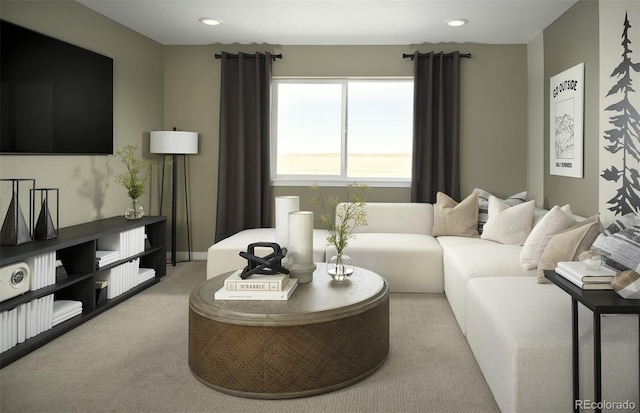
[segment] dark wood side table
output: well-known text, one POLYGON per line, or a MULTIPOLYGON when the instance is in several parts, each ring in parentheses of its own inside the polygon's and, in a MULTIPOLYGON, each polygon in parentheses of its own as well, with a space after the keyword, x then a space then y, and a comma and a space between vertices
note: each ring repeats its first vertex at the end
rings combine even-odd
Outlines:
MULTIPOLYGON (((574 413, 579 411, 577 400, 580 400, 579 387, 579 350, 578 301, 593 312, 594 356, 594 405, 599 406, 602 401, 601 352, 601 314, 639 314, 639 349, 640 347, 640 300, 623 299, 613 290, 584 290, 552 271, 544 271, 545 277, 570 295, 572 300, 572 352, 574 413)), ((601 412, 601 409, 595 409, 596 412, 601 412)), ((639 366, 639 381, 640 379, 640 364, 639 366)), ((640 363, 640 350, 639 352, 639 365, 640 363)))

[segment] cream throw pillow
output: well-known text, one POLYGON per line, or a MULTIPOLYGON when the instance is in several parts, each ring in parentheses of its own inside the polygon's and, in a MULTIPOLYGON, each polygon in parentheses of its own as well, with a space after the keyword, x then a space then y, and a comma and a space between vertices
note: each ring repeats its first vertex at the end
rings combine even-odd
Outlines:
POLYGON ((479 235, 477 230, 478 214, 478 193, 473 193, 459 203, 444 193, 438 191, 434 216, 433 236, 451 235, 454 236, 473 237, 477 238, 479 235))
MULTIPOLYGON (((488 209, 489 197, 493 195, 489 192, 480 188, 475 188, 472 192, 478 192, 479 198, 478 230, 481 235, 484 225, 488 219, 488 209)), ((526 202, 527 195, 527 191, 522 191, 507 198, 503 200, 511 206, 514 206, 526 202)))
POLYGON ((549 282, 544 275, 544 270, 555 270, 558 262, 563 261, 575 261, 581 253, 588 250, 602 230, 598 214, 575 224, 566 230, 552 236, 539 261, 537 275, 537 281, 541 284, 549 282))
POLYGON ((575 219, 569 205, 561 207, 556 205, 535 225, 526 240, 520 254, 520 261, 525 269, 532 269, 537 268, 539 259, 552 236, 570 227, 576 223, 575 219))
POLYGON ((488 214, 488 220, 484 226, 481 238, 511 245, 522 245, 525 241, 532 229, 535 205, 533 200, 515 206, 511 206, 506 202, 492 195, 489 197, 488 214))

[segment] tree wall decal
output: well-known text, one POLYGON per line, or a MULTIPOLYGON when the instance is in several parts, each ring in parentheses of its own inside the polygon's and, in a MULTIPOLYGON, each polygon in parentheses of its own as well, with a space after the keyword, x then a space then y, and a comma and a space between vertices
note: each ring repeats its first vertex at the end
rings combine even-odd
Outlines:
POLYGON ((615 155, 621 151, 622 161, 622 170, 613 165, 602 172, 601 177, 609 181, 620 182, 620 186, 613 197, 607 203, 611 205, 608 209, 618 215, 623 215, 631 212, 640 213, 640 174, 637 169, 640 162, 640 116, 629 100, 629 94, 635 93, 632 84, 632 71, 640 72, 640 63, 633 63, 629 55, 633 53, 630 47, 631 42, 628 36, 629 29, 632 27, 629 21, 627 12, 625 15, 621 44, 623 49, 622 61, 613 71, 610 77, 618 79, 606 95, 608 96, 619 94, 622 98, 605 109, 616 113, 609 117, 609 123, 614 127, 606 131, 604 137, 608 142, 603 148, 615 155))

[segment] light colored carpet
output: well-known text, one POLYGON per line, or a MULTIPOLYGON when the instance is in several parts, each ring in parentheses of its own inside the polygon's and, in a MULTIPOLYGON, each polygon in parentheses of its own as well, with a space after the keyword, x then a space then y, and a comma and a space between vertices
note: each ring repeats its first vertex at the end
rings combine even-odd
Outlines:
POLYGON ((161 282, 0 370, 0 409, 3 413, 16 412, 343 412, 499 412, 498 408, 447 303, 443 294, 390 294, 390 352, 388 358, 378 371, 359 383, 332 393, 290 400, 258 400, 235 397, 218 392, 199 382, 191 373, 187 363, 188 343, 188 301, 190 292, 206 278, 204 260, 168 266, 168 274, 161 282))

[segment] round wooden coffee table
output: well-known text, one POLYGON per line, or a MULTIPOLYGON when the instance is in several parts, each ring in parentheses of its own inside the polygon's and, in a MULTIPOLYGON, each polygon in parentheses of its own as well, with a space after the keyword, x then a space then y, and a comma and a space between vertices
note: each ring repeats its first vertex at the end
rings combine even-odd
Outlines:
POLYGON ((311 283, 299 285, 287 301, 240 301, 214 300, 214 293, 223 286, 224 279, 232 273, 224 274, 204 282, 191 293, 189 307, 189 365, 195 377, 205 384, 219 391, 243 397, 276 399, 300 397, 332 391, 352 384, 370 375, 385 361, 389 348, 389 292, 387 282, 377 274, 358 267, 348 282, 334 282, 327 274, 324 264, 319 264, 311 283))

